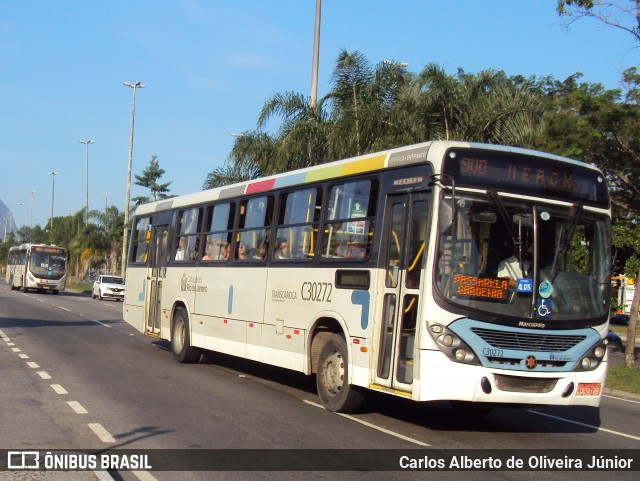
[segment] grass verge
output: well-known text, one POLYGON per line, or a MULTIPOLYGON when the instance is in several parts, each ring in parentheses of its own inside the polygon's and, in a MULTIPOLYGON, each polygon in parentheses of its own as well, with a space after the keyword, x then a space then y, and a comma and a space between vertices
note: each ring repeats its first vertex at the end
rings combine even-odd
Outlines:
POLYGON ((606 387, 630 393, 640 394, 640 369, 636 368, 627 368, 623 366, 609 364, 606 382, 606 387))

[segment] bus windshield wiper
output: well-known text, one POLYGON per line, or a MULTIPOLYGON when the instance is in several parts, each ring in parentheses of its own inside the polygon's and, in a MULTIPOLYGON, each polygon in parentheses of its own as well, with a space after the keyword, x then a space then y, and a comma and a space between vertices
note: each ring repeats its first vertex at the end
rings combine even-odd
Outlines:
POLYGON ((583 210, 583 204, 580 203, 575 206, 575 210, 572 216, 571 223, 564 236, 561 234, 556 245, 552 267, 552 275, 555 274, 558 257, 560 253, 565 254, 568 250, 572 239, 574 235, 583 210))
POLYGON ((495 191, 487 191, 487 194, 495 206, 502 220, 508 231, 512 247, 517 245, 519 254, 519 261, 522 265, 523 253, 523 247, 520 233, 516 231, 515 227, 502 200, 495 191))

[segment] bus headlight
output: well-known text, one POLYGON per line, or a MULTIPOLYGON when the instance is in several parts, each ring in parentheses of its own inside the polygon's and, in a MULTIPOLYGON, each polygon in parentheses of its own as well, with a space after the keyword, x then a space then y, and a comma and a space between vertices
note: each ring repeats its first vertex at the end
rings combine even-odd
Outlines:
POLYGON ((452 361, 476 365, 480 365, 479 360, 470 347, 461 339, 457 335, 447 328, 439 324, 431 324, 429 327, 430 334, 436 343, 439 349, 452 361))
POLYGON ((600 341, 590 349, 580 361, 576 364, 575 371, 584 371, 595 370, 599 366, 603 359, 606 351, 606 348, 602 341, 600 341))

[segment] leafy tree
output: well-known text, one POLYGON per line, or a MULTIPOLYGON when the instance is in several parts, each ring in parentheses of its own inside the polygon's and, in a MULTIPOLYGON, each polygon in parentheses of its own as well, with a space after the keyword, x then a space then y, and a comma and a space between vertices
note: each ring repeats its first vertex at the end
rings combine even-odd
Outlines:
POLYGON ((151 192, 151 196, 154 201, 161 199, 165 199, 169 197, 166 193, 169 192, 169 185, 173 182, 162 183, 158 183, 159 180, 166 171, 160 167, 156 155, 152 155, 148 166, 143 170, 141 175, 135 175, 135 184, 144 187, 149 188, 151 192))
MULTIPOLYGON (((611 188, 612 199, 617 210, 617 220, 625 224, 629 222, 636 230, 640 203, 638 199, 639 189, 637 183, 640 171, 640 153, 634 133, 637 133, 639 124, 638 120, 639 78, 636 67, 624 71, 623 79, 627 87, 627 104, 616 105, 594 119, 597 124, 596 129, 602 135, 597 141, 592 143, 596 148, 596 162, 604 168, 607 173, 611 188)), ((572 21, 582 18, 592 18, 604 24, 631 34, 635 42, 640 42, 640 0, 617 1, 611 0, 558 0, 557 10, 560 15, 568 18, 572 21)), ((626 367, 634 367, 635 334, 638 318, 638 309, 640 305, 640 289, 636 289, 632 302, 630 320, 627 333, 627 343, 625 361, 626 367)), ((637 264, 640 243, 634 241, 635 236, 625 236, 623 247, 631 247, 634 253, 627 261, 625 268, 626 272, 637 272, 636 281, 640 276, 640 269, 637 264)))
POLYGON ((119 265, 118 260, 120 253, 122 242, 122 235, 124 227, 124 213, 119 212, 114 205, 102 211, 95 210, 90 212, 90 218, 95 221, 98 233, 106 242, 95 242, 91 247, 96 255, 90 258, 91 268, 103 263, 106 264, 110 273, 114 271, 115 267, 119 265))
POLYGON ((583 18, 589 18, 594 19, 609 26, 614 27, 631 34, 635 41, 640 42, 640 0, 620 0, 616 1, 612 0, 558 0, 556 8, 559 15, 567 17, 571 22, 583 18))

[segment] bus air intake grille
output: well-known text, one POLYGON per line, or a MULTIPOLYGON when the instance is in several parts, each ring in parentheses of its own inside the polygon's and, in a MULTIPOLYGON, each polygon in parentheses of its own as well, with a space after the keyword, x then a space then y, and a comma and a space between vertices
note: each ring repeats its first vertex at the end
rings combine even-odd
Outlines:
POLYGON ((563 335, 533 334, 503 331, 481 328, 471 328, 472 332, 477 335, 494 348, 503 349, 520 350, 544 352, 562 352, 570 349, 587 338, 583 335, 563 335))
POLYGON ((556 385, 558 380, 557 378, 530 378, 526 377, 510 376, 494 374, 496 385, 501 391, 527 393, 548 393, 552 391, 556 385))

